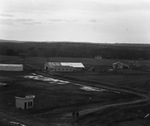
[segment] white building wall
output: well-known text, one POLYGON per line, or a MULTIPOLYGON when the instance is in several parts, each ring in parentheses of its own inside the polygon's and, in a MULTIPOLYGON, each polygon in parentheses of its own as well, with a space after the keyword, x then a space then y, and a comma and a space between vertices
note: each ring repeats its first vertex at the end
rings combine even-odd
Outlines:
POLYGON ((74 71, 74 68, 69 66, 52 66, 54 67, 49 66, 46 62, 44 65, 44 69, 54 72, 70 72, 74 71))
POLYGON ((57 68, 58 67, 55 68, 54 66, 53 71, 60 72, 70 72, 74 70, 72 67, 62 67, 64 66, 57 68))
POLYGON ((33 99, 29 98, 31 99, 27 98, 16 97, 16 108, 21 109, 25 109, 25 102, 26 104, 26 109, 30 109, 33 108, 34 102, 33 104, 33 99), (32 105, 29 105, 29 101, 31 103, 32 101, 32 105))
POLYGON ((17 99, 16 97, 16 108, 23 109, 24 109, 24 100, 20 99, 17 99))
POLYGON ((0 71, 23 71, 23 65, 21 64, 15 65, 17 64, 0 64, 0 71))

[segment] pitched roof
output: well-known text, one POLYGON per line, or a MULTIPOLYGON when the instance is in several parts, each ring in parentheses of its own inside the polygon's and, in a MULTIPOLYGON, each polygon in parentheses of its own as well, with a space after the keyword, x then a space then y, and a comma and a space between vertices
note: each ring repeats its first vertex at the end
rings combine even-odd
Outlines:
POLYGON ((115 62, 117 63, 113 63, 113 65, 117 65, 116 64, 128 66, 127 64, 120 62, 115 62))
POLYGON ((84 65, 82 63, 78 63, 68 62, 61 62, 61 65, 64 66, 70 66, 76 68, 84 68, 84 65))
POLYGON ((48 62, 48 64, 50 67, 61 66, 68 66, 76 68, 85 68, 83 64, 79 62, 48 62))
POLYGON ((51 67, 57 66, 61 66, 62 65, 58 62, 48 62, 48 65, 51 67))

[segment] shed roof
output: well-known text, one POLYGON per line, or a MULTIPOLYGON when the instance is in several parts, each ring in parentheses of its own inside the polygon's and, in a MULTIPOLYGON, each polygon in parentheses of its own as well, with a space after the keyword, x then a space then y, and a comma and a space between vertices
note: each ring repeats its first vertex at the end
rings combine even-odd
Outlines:
POLYGON ((116 64, 128 66, 127 64, 120 62, 116 62, 112 64, 115 65, 116 65, 116 64))
POLYGON ((17 96, 14 98, 19 99, 25 100, 30 99, 34 99, 35 97, 35 95, 28 95, 24 97, 19 97, 17 96))

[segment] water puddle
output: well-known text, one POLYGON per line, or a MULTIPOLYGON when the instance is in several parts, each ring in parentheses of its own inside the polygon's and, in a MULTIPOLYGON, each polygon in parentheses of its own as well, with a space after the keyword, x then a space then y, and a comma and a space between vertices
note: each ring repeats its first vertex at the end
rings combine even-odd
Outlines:
POLYGON ((122 92, 116 91, 112 91, 115 93, 120 94, 122 92))
MULTIPOLYGON (((42 75, 38 75, 34 73, 30 74, 32 75, 28 75, 24 76, 24 78, 36 80, 47 82, 49 82, 51 84, 60 84, 58 85, 68 84, 68 83, 79 86, 79 89, 86 91, 97 92, 110 91, 108 90, 103 88, 99 88, 90 86, 88 86, 81 84, 75 83, 71 83, 69 81, 65 81, 61 80, 48 77, 46 77, 42 75)), ((111 91, 118 94, 122 93, 120 92, 113 90, 115 91, 111 91)))
POLYGON ((36 80, 47 82, 51 83, 52 84, 66 84, 71 83, 69 81, 65 81, 61 80, 48 77, 43 76, 41 75, 37 75, 34 73, 31 74, 33 75, 28 75, 24 76, 24 78, 36 80))
POLYGON ((106 91, 106 89, 102 89, 94 87, 88 86, 82 86, 80 89, 87 91, 94 91, 99 92, 106 91))
POLYGON ((0 82, 0 86, 7 86, 7 83, 0 82))
POLYGON ((147 116, 146 114, 144 118, 147 118, 150 114, 147 114, 147 116))
POLYGON ((15 126, 15 125, 18 126, 27 126, 18 122, 10 121, 9 123, 14 125, 15 126))

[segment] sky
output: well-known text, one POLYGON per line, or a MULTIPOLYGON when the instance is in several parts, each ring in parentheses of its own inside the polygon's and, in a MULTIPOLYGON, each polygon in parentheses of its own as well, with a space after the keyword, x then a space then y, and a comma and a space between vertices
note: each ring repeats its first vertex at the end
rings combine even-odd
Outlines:
POLYGON ((27 41, 64 41, 83 42, 106 43, 150 43, 150 0, 0 0, 0 39, 18 40, 27 41))

